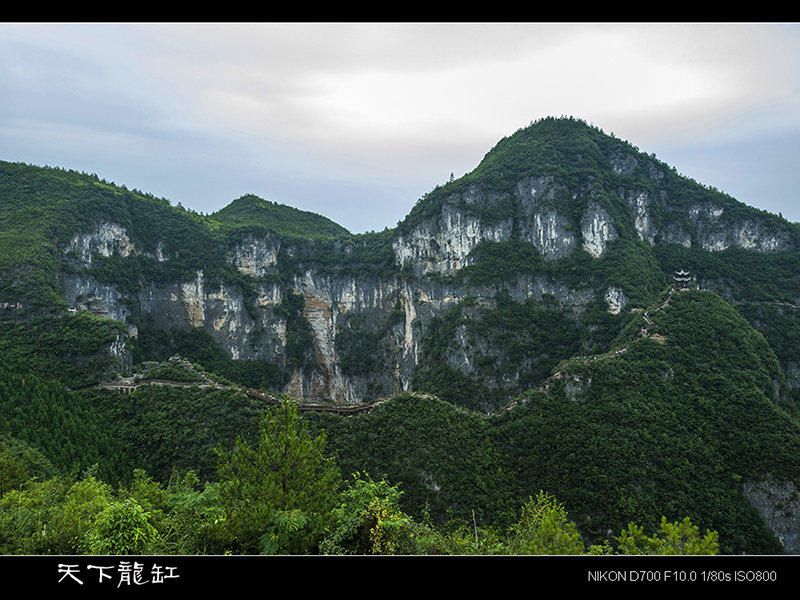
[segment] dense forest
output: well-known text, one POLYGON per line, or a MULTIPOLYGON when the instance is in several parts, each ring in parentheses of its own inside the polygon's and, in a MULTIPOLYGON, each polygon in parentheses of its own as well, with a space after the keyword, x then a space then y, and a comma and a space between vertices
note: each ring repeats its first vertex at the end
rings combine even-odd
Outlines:
POLYGON ((800 320, 800 229, 686 178, 636 148, 576 119, 544 119, 499 142, 472 173, 429 192, 396 228, 356 235, 323 217, 246 195, 208 216, 85 173, 11 163, 0 164, 0 554, 772 554, 800 552, 800 452, 800 320), (679 287, 672 276, 686 267, 692 284, 679 287), (550 218, 552 235, 531 228, 550 218), (351 394, 341 401, 325 396, 333 391, 351 394))
MULTIPOLYGON (((542 491, 528 498, 507 528, 498 529, 457 518, 435 526, 426 510, 417 519, 404 512, 400 501, 404 492, 385 478, 377 480, 361 471, 344 478, 335 458, 329 457, 325 433, 314 435, 305 421, 301 420, 294 402, 285 397, 278 407, 261 411, 252 443, 238 436, 230 451, 217 446, 218 478, 203 484, 195 471, 173 468, 163 485, 144 470, 135 467, 128 482, 114 487, 100 476, 98 462, 82 472, 58 468, 40 452, 6 433, 0 434, 2 477, 0 488, 0 549, 4 554, 396 554, 433 555, 444 554, 717 554, 718 534, 712 531, 701 532, 688 518, 670 523, 665 517, 652 533, 633 523, 600 544, 588 544, 558 499, 542 491)), ((156 456, 167 464, 177 457, 152 455, 142 448, 149 458, 156 456)), ((124 449, 108 444, 104 451, 124 449)), ((108 443, 115 436, 96 437, 108 443)))

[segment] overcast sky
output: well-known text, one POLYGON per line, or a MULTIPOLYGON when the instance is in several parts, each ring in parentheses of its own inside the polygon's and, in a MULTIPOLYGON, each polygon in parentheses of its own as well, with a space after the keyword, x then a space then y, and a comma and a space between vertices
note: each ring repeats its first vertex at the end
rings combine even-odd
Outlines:
POLYGON ((500 139, 545 116, 574 116, 626 140, 703 184, 715 187, 749 204, 800 222, 800 26, 793 24, 465 24, 461 23, 225 24, 30 24, 0 23, 0 160, 61 167, 86 172, 208 214, 246 193, 322 214, 356 233, 396 226, 421 196, 449 179, 470 172, 500 139))

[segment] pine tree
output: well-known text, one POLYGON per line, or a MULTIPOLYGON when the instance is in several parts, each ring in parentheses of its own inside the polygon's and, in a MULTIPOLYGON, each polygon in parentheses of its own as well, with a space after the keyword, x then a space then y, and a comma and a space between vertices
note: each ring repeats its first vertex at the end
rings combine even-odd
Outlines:
POLYGON ((283 397, 280 406, 262 413, 258 447, 254 448, 240 437, 231 452, 220 451, 221 499, 227 513, 222 528, 230 538, 229 543, 238 551, 245 553, 305 553, 313 550, 322 538, 327 523, 337 503, 341 476, 334 460, 324 456, 325 434, 312 439, 291 398, 283 397))

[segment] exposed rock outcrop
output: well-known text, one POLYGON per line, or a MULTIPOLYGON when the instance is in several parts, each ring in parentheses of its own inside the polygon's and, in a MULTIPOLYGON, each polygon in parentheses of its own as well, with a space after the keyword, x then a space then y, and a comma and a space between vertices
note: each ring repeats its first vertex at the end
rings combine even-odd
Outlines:
MULTIPOLYGON (((551 170, 532 163, 525 172, 513 164, 515 176, 472 177, 437 189, 386 239, 395 263, 379 273, 360 276, 355 268, 336 269, 337 259, 346 264, 356 245, 345 237, 325 246, 323 262, 314 240, 280 235, 264 228, 246 228, 228 237, 219 253, 244 279, 227 278, 198 264, 173 270, 174 275, 135 282, 135 291, 102 280, 92 272, 98 257, 137 257, 170 264, 163 241, 151 253, 142 253, 129 230, 109 220, 75 234, 63 247, 62 259, 71 266, 60 279, 69 306, 134 324, 146 319, 158 328, 202 328, 235 360, 263 359, 287 367, 288 321, 282 306, 287 293, 302 296, 309 338, 304 367, 293 367, 287 391, 315 400, 355 402, 408 389, 415 370, 422 363, 429 325, 469 298, 481 311, 490 310, 501 287, 515 301, 555 302, 561 312, 580 322, 590 305, 605 308, 609 315, 623 315, 631 306, 631 289, 625 273, 612 272, 621 259, 612 252, 622 244, 627 253, 632 244, 676 244, 716 252, 736 247, 768 254, 792 249, 793 237, 785 221, 743 207, 719 194, 692 188, 692 198, 677 197, 686 187, 668 185, 670 171, 657 160, 619 144, 601 158, 560 145, 551 170), (511 277, 491 285, 468 284, 457 276, 476 263, 476 247, 486 244, 527 243, 536 257, 553 265, 576 256, 609 267, 604 261, 611 253, 612 273, 604 282, 577 282, 568 269, 548 275, 517 264, 511 277), (576 176, 560 163, 575 159, 576 176)), ((465 327, 456 330, 447 366, 470 377, 477 361, 504 353, 504 348, 482 347, 465 327)), ((535 359, 520 361, 521 369, 535 359)))

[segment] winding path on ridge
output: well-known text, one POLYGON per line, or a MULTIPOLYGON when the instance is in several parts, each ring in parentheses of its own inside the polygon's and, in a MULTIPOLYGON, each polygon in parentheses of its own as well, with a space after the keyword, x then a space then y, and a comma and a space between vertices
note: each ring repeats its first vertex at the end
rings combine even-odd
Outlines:
MULTIPOLYGON (((134 381, 121 378, 114 381, 98 383, 81 389, 90 389, 95 388, 111 390, 124 394, 129 395, 139 387, 147 385, 155 385, 175 387, 191 387, 225 389, 229 389, 241 392, 249 397, 266 403, 273 406, 280 406, 281 401, 277 398, 260 390, 240 387, 235 385, 218 383, 207 377, 204 381, 184 382, 164 380, 138 380, 134 381)), ((298 411, 334 412, 348 414, 360 412, 371 409, 385 401, 384 399, 356 404, 321 404, 307 403, 295 400, 294 404, 298 411)))
MULTIPOLYGON (((231 389, 239 391, 252 398, 266 403, 273 406, 280 406, 280 400, 274 396, 257 389, 245 388, 235 385, 218 383, 203 373, 203 381, 184 382, 161 380, 139 380, 119 379, 115 381, 96 384, 82 389, 95 388, 110 389, 122 393, 129 394, 137 388, 143 385, 161 385, 179 387, 212 387, 218 389, 231 389)), ((602 354, 577 356, 562 360, 554 370, 551 377, 560 378, 564 376, 564 370, 569 364, 577 362, 585 364, 595 360, 615 357, 626 352, 632 343, 643 338, 657 339, 663 342, 665 338, 649 331, 653 323, 651 315, 669 304, 674 294, 681 290, 673 286, 669 291, 665 299, 656 305, 645 310, 642 315, 646 325, 641 328, 640 335, 630 341, 622 347, 602 354)), ((335 412, 349 414, 370 410, 388 399, 381 399, 370 402, 343 405, 339 404, 318 404, 295 401, 295 405, 299 411, 335 412)), ((547 381, 539 389, 544 391, 547 387, 547 381)), ((507 408, 513 408, 515 401, 507 408)))
MULTIPOLYGON (((681 288, 671 287, 665 299, 656 305, 645 310, 642 315, 645 322, 645 326, 641 328, 639 336, 631 340, 623 346, 615 350, 600 354, 594 355, 584 355, 571 357, 560 362, 553 372, 552 377, 559 378, 563 377, 564 369, 570 364, 576 363, 587 364, 595 360, 615 357, 625 353, 633 343, 643 338, 655 339, 660 342, 664 342, 666 338, 658 334, 654 334, 649 331, 653 324, 651 315, 668 305, 674 294, 681 291, 681 288)), ((539 389, 546 389, 547 383, 545 382, 539 389)))

